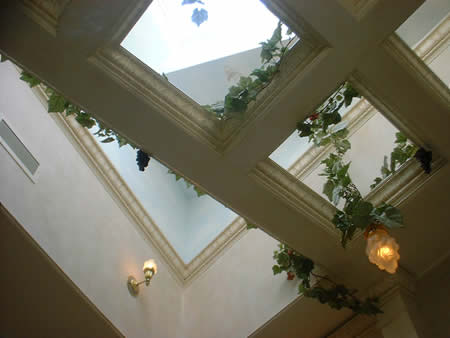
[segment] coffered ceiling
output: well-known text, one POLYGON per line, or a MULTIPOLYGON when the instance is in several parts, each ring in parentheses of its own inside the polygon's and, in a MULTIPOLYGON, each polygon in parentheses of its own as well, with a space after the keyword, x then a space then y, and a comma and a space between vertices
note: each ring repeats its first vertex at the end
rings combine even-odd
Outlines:
MULTIPOLYGON (((133 141, 164 164, 189 178, 213 197, 239 214, 251 220, 268 233, 315 260, 345 281, 351 281, 353 286, 366 287, 382 277, 375 267, 369 264, 363 252, 364 241, 360 240, 347 251, 341 249, 338 239, 321 226, 321 221, 307 207, 317 196, 300 182, 292 183, 292 187, 304 192, 294 201, 284 198, 286 192, 273 178, 287 174, 282 168, 273 165, 267 173, 267 158, 295 129, 297 122, 305 117, 345 80, 350 80, 372 105, 417 144, 428 147, 445 162, 450 156, 450 93, 448 88, 394 32, 423 2, 419 0, 314 1, 284 0, 265 0, 266 6, 302 38, 302 43, 292 51, 279 76, 252 106, 246 119, 223 126, 198 105, 121 47, 120 43, 149 4, 150 0, 118 1, 105 3, 101 0, 59 1, 43 1, 5 2, 0 15, 0 46, 1 52, 54 87, 102 121, 133 141), (261 170, 267 179, 261 183, 261 170), (59 4, 53 9, 48 3, 59 4)), ((448 246, 434 243, 435 238, 450 239, 450 233, 447 229, 449 197, 449 167, 445 166, 399 206, 405 214, 407 228, 395 232, 403 251, 401 264, 415 274, 421 274, 435 260, 447 253, 448 246)))

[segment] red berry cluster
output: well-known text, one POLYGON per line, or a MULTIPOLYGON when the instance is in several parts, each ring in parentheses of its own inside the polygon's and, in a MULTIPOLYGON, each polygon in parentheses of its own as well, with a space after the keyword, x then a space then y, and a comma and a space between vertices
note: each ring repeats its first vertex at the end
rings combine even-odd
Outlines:
POLYGON ((309 118, 312 122, 313 121, 317 119, 319 117, 319 113, 315 113, 311 115, 310 114, 309 118))

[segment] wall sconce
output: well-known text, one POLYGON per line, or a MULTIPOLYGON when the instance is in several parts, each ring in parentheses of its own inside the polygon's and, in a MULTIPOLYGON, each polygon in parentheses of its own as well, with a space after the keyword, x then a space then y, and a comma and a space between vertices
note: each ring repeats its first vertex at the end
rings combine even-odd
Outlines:
POLYGON ((157 266, 154 260, 153 259, 149 259, 144 263, 143 268, 144 275, 145 279, 139 283, 133 276, 129 276, 127 282, 127 286, 129 291, 131 295, 136 296, 139 292, 139 285, 145 283, 147 287, 150 283, 150 281, 155 274, 156 276, 157 270, 157 266))
POLYGON ((395 273, 398 266, 398 260, 401 258, 398 252, 399 246, 394 238, 389 235, 386 228, 382 225, 371 225, 366 231, 365 236, 367 240, 366 254, 367 254, 370 262, 377 265, 378 269, 385 270, 393 275, 395 273))

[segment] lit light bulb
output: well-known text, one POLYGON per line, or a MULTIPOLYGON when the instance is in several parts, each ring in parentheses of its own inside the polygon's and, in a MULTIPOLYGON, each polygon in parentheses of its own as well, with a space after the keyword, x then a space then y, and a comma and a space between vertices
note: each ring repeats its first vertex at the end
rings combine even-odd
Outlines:
POLYGON ((371 263, 376 264, 379 269, 384 270, 392 274, 395 273, 398 266, 398 261, 400 258, 399 252, 398 254, 399 247, 394 238, 390 236, 383 226, 377 226, 367 234, 367 242, 366 253, 371 263))
POLYGON ((147 270, 153 270, 153 274, 156 274, 157 272, 157 267, 156 262, 152 259, 148 259, 150 260, 145 261, 143 267, 144 274, 147 270))

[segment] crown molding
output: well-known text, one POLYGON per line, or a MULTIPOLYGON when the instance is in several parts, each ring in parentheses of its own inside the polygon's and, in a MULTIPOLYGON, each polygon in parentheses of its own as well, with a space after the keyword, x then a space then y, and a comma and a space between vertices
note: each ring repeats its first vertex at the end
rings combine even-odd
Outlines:
MULTIPOLYGON (((92 134, 78 123, 73 116, 66 116, 62 114, 51 114, 68 139, 81 154, 100 181, 113 196, 138 229, 144 240, 151 243, 158 251, 169 267, 172 273, 181 286, 186 286, 194 280, 200 273, 206 269, 219 257, 222 252, 228 248, 246 232, 246 221, 239 216, 229 225, 204 249, 191 261, 186 264, 177 253, 165 236, 124 180, 102 149, 92 134)), ((40 102, 46 107, 48 98, 43 87, 39 86, 33 90, 40 102)))
POLYGON ((360 20, 366 16, 370 11, 378 2, 378 0, 338 0, 338 2, 358 20, 360 20))
POLYGON ((450 14, 449 14, 444 18, 413 48, 414 51, 420 59, 422 59, 427 65, 431 62, 438 56, 447 48, 449 47, 450 33, 450 14))
POLYGON ((99 50, 95 55, 89 58, 89 62, 101 70, 106 74, 112 78, 121 86, 141 100, 145 102, 150 106, 152 110, 156 110, 159 114, 172 121, 190 135, 199 140, 215 151, 221 152, 222 146, 222 141, 220 137, 220 121, 216 119, 198 104, 164 78, 142 62, 124 48, 120 46, 109 46, 99 50))
POLYGON ((308 216, 313 222, 317 224, 330 235, 339 238, 339 233, 331 221, 335 213, 336 208, 306 185, 302 183, 290 173, 282 168, 268 157, 266 160, 260 161, 257 165, 249 174, 253 180, 268 190, 279 200, 288 205, 295 210, 308 216))
POLYGON ((56 36, 59 20, 64 10, 72 0, 22 0, 21 5, 23 12, 48 32, 54 36, 56 36))
POLYGON ((421 54, 428 56, 428 60, 422 60, 414 51, 410 49, 402 39, 395 33, 388 38, 383 44, 383 48, 395 59, 398 64, 407 69, 409 73, 414 75, 419 81, 423 83, 423 87, 438 98, 446 106, 450 101, 450 91, 448 87, 423 61, 433 61, 425 48, 426 46, 431 55, 434 49, 436 51, 443 47, 450 37, 450 17, 447 17, 438 27, 434 29, 418 47, 421 54))

